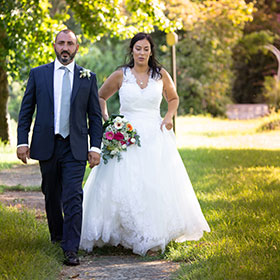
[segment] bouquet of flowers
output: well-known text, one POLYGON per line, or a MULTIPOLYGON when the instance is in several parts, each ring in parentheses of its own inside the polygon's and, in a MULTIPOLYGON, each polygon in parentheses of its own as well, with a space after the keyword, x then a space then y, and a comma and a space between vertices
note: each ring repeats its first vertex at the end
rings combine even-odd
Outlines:
POLYGON ((125 117, 121 115, 113 115, 104 123, 103 127, 104 131, 102 140, 103 144, 102 149, 102 157, 106 165, 108 163, 108 159, 112 158, 116 156, 119 162, 122 158, 121 153, 122 151, 126 151, 128 146, 137 144, 136 145, 140 147, 140 137, 137 132, 125 117))

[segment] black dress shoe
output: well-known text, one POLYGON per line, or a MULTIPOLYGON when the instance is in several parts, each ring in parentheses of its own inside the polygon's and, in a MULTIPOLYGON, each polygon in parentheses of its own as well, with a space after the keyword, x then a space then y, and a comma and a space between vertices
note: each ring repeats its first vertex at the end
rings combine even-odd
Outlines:
POLYGON ((71 251, 65 251, 64 253, 65 261, 64 259, 64 264, 70 266, 75 266, 80 264, 79 258, 78 257, 76 253, 71 251))

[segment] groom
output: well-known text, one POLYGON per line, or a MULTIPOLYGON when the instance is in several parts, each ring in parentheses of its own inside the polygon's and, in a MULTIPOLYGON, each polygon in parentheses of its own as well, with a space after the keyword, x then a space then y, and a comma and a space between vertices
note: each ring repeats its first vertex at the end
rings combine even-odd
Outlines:
POLYGON ((28 158, 39 160, 42 177, 42 191, 45 196, 45 202, 48 224, 52 243, 60 242, 65 257, 64 264, 69 265, 79 265, 77 253, 79 247, 82 218, 82 201, 83 197, 82 184, 87 158, 91 168, 100 163, 100 150, 102 135, 102 122, 95 74, 84 70, 74 62, 74 58, 79 48, 76 35, 70 30, 66 29, 58 33, 55 40, 54 47, 56 58, 54 62, 31 69, 25 93, 23 98, 19 115, 18 128, 18 138, 17 155, 19 159, 26 163, 28 158), (36 115, 30 148, 28 144, 28 137, 35 108, 36 108, 36 115), (88 150, 88 134, 90 138, 90 150, 88 150))

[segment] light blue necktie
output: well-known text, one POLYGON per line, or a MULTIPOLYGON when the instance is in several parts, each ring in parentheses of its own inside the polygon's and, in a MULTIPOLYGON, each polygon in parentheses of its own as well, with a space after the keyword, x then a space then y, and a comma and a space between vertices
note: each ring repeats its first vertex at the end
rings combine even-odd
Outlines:
POLYGON ((70 110, 71 90, 71 86, 69 74, 69 68, 63 66, 59 68, 65 70, 62 83, 61 102, 60 112, 59 133, 60 135, 65 138, 69 135, 69 128, 70 110))

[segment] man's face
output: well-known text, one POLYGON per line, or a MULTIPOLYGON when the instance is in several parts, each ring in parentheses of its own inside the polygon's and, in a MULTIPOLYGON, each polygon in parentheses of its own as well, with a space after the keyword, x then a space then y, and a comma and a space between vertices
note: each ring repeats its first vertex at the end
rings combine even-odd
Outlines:
POLYGON ((66 33, 62 32, 57 36, 54 46, 54 48, 55 52, 58 59, 63 65, 67 65, 72 62, 78 50, 79 46, 76 39, 75 35, 71 32, 66 33))

